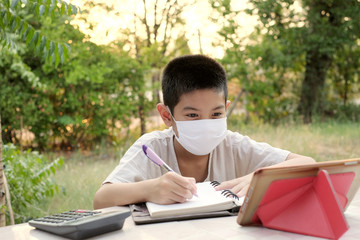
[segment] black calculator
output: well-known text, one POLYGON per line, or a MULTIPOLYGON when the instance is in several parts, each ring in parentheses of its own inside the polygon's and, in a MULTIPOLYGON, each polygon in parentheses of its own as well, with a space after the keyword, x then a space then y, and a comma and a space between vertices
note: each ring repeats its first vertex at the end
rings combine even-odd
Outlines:
POLYGON ((65 212, 44 217, 35 219, 28 221, 29 225, 41 230, 55 234, 66 238, 75 239, 82 239, 94 236, 108 232, 116 230, 122 229, 125 220, 130 214, 130 210, 103 211, 85 210, 73 210, 65 212))

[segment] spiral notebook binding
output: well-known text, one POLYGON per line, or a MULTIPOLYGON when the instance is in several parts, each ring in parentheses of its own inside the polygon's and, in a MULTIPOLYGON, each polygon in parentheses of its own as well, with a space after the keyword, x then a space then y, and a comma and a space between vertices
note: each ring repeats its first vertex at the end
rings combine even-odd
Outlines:
MULTIPOLYGON (((230 190, 224 190, 220 193, 226 197, 231 197, 237 200, 239 200, 239 197, 234 193, 230 190)), ((215 187, 220 185, 220 182, 216 181, 211 181, 210 184, 211 186, 215 187)))
POLYGON ((224 190, 220 193, 226 197, 231 197, 237 200, 239 200, 239 198, 236 194, 229 190, 224 190))
POLYGON ((221 184, 217 181, 211 181, 210 184, 211 186, 215 187, 220 185, 221 184))

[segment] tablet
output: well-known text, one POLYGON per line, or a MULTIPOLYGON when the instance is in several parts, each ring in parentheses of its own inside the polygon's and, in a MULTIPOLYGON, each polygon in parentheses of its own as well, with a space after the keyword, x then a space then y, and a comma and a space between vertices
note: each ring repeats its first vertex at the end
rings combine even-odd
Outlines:
MULTIPOLYGON (((238 214, 237 223, 241 225, 262 225, 261 221, 257 217, 258 209, 265 201, 270 202, 277 198, 288 199, 285 201, 295 201, 295 199, 303 196, 306 191, 315 187, 311 185, 315 182, 319 172, 325 172, 325 180, 328 179, 328 186, 335 196, 334 199, 342 211, 345 211, 354 197, 360 185, 360 158, 355 159, 351 159, 321 162, 310 164, 294 166, 281 167, 263 168, 255 171, 248 190, 243 204, 238 214)), ((323 189, 323 187, 318 187, 318 189, 323 189)))

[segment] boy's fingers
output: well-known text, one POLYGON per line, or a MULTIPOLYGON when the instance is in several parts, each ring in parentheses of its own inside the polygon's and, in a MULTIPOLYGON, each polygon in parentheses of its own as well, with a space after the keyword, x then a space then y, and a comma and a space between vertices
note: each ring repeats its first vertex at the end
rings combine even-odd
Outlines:
POLYGON ((239 193, 236 195, 239 197, 245 196, 245 194, 246 194, 249 187, 249 185, 248 185, 244 187, 243 187, 239 193))
POLYGON ((184 177, 178 174, 174 173, 170 174, 172 175, 169 174, 169 176, 175 184, 173 192, 177 195, 186 199, 188 199, 192 198, 193 194, 196 194, 197 190, 196 186, 196 182, 194 178, 184 177))
POLYGON ((197 191, 196 180, 193 178, 187 178, 190 182, 192 186, 192 188, 190 189, 192 193, 192 194, 197 195, 197 191))
POLYGON ((191 199, 193 195, 192 191, 191 190, 180 185, 175 185, 173 189, 172 188, 172 193, 176 195, 177 196, 173 199, 175 200, 175 199, 180 202, 182 202, 186 200, 187 199, 191 199))
POLYGON ((181 186, 182 187, 186 189, 192 190, 196 190, 196 182, 194 178, 186 177, 180 176, 182 175, 176 175, 178 176, 174 176, 174 182, 181 186))
POLYGON ((217 190, 223 190, 230 189, 234 187, 236 183, 233 181, 236 179, 228 181, 223 182, 219 185, 214 188, 217 190))
POLYGON ((178 197, 176 197, 178 202, 184 202, 188 199, 191 199, 193 196, 192 192, 189 190, 185 190, 184 192, 184 189, 182 189, 178 192, 174 192, 176 191, 172 192, 178 197))

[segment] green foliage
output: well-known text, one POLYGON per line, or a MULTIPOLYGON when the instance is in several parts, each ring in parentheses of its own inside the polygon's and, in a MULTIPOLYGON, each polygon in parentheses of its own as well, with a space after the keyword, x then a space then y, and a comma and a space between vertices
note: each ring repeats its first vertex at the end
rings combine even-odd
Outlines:
POLYGON ((0 108, 3 113, 3 128, 5 132, 5 142, 13 141, 12 131, 20 128, 19 116, 23 116, 24 126, 32 131, 35 135, 35 141, 33 146, 42 149, 51 147, 71 149, 76 148, 88 148, 107 138, 110 142, 117 141, 127 135, 126 128, 131 122, 131 116, 135 116, 140 101, 145 101, 140 97, 145 93, 144 73, 147 65, 140 65, 137 61, 121 50, 121 45, 114 45, 113 47, 99 46, 87 41, 83 41, 85 37, 81 32, 69 24, 59 24, 67 19, 59 19, 55 21, 48 21, 48 18, 43 18, 41 31, 49 37, 55 40, 60 39, 70 39, 72 43, 72 53, 69 57, 69 60, 56 69, 51 63, 43 63, 39 57, 34 56, 31 52, 21 48, 17 51, 1 51, 0 56, 0 67, 1 95, 0 108), (24 70, 15 71, 11 65, 17 64, 24 66, 24 70), (36 78, 36 84, 32 84, 35 80, 28 80, 27 75, 36 78), (18 91, 24 93, 19 95, 18 91), (26 70, 26 74, 22 73, 26 70))
MULTIPOLYGON (((166 58, 165 47, 169 44, 168 40, 147 45, 146 38, 135 43, 129 41, 139 38, 126 36, 126 41, 119 43, 112 43, 108 46, 98 46, 88 41, 88 37, 70 24, 72 19, 66 14, 55 18, 50 14, 37 15, 26 8, 20 11, 23 18, 32 23, 35 29, 54 41, 61 41, 65 38, 71 46, 72 51, 67 61, 58 66, 49 61, 43 62, 40 55, 34 55, 33 51, 29 51, 25 42, 18 44, 18 48, 11 51, 1 51, 0 55, 5 59, 0 68, 2 91, 0 106, 3 118, 3 129, 5 133, 5 142, 17 142, 14 136, 14 131, 20 129, 20 116, 23 120, 24 127, 35 134, 35 140, 31 147, 42 149, 52 147, 65 149, 82 148, 89 148, 102 141, 113 143, 118 141, 127 136, 129 126, 134 117, 140 116, 145 127, 145 115, 158 99, 160 69, 165 63, 166 58), (12 68, 13 62, 12 57, 24 68, 16 71, 12 68), (33 85, 23 72, 36 79, 37 84, 33 85), (125 44, 130 47, 129 53, 123 50, 125 44), (153 93, 152 97, 148 96, 149 91, 153 93), (138 50, 134 56, 134 49, 138 50), (21 91, 22 95, 16 94, 21 91)), ((176 51, 167 54, 175 54, 188 50, 184 35, 181 35, 175 43, 176 51)), ((49 47, 55 51, 62 49, 58 45, 50 43, 49 47)), ((172 34, 165 37, 172 38, 172 34)), ((86 18, 86 14, 80 17, 86 18)), ((132 32, 128 34, 138 34, 132 32)))
POLYGON ((341 103, 335 102, 327 102, 325 106, 324 107, 324 113, 320 116, 318 116, 318 118, 323 119, 325 114, 325 117, 330 118, 330 117, 335 120, 339 122, 354 122, 358 123, 360 120, 360 106, 359 104, 349 103, 345 105, 340 102, 341 103))
POLYGON ((59 158, 50 163, 47 158, 33 151, 22 152, 12 144, 8 144, 4 146, 3 153, 3 159, 5 166, 5 172, 10 190, 12 207, 15 215, 15 222, 18 223, 25 222, 32 218, 34 218, 42 216, 40 205, 42 203, 59 191, 59 187, 53 179, 52 177, 63 163, 63 159, 59 158))
POLYGON ((265 37, 260 43, 253 46, 248 46, 244 51, 250 63, 247 65, 248 71, 248 76, 249 80, 245 86, 248 93, 247 99, 249 103, 247 107, 250 115, 253 119, 258 119, 262 122, 271 123, 278 123, 291 116, 295 116, 298 97, 296 95, 297 79, 301 76, 298 72, 302 70, 301 63, 294 60, 293 55, 286 53, 284 46, 270 38, 265 37))
MULTIPOLYGON (((342 51, 347 46, 351 46, 356 45, 357 40, 360 36, 360 29, 357 24, 360 19, 360 3, 357 1, 344 1, 336 0, 326 1, 306 0, 300 1, 302 9, 298 10, 294 7, 295 1, 283 0, 270 0, 264 1, 250 0, 254 7, 249 11, 259 16, 262 28, 268 31, 264 35, 272 38, 281 45, 284 52, 296 59, 305 57, 304 64, 305 68, 300 99, 298 109, 301 114, 303 114, 305 122, 311 122, 311 117, 313 113, 320 114, 324 111, 324 106, 327 97, 325 91, 327 74, 330 69, 337 66, 333 64, 335 55, 342 51)), ((280 62, 276 66, 287 66, 280 62)))
POLYGON ((341 104, 345 106, 352 100, 350 99, 355 99, 359 97, 360 87, 360 47, 356 44, 342 46, 341 51, 338 51, 334 57, 334 63, 328 74, 328 80, 327 85, 329 89, 327 96, 327 101, 333 104, 336 103, 342 102, 341 104))
MULTIPOLYGON (((227 71, 229 79, 237 79, 242 90, 246 92, 246 107, 251 121, 256 122, 277 123, 295 113, 297 96, 292 93, 296 84, 295 77, 298 71, 302 70, 301 63, 295 61, 294 55, 287 52, 288 48, 271 37, 261 36, 256 32, 249 38, 254 40, 257 44, 244 45, 243 40, 239 35, 241 34, 241 27, 235 20, 238 13, 231 10, 230 1, 211 1, 213 6, 226 20, 223 27, 219 32, 226 44, 231 47, 226 49, 226 53, 224 57, 221 61, 224 65, 227 71), (287 70, 292 70, 294 74, 288 74, 287 70)), ((218 23, 218 18, 214 20, 218 23)))
MULTIPOLYGON (((357 42, 360 36, 360 29, 358 23, 360 19, 360 5, 358 1, 321 1, 305 0, 301 1, 285 0, 250 0, 251 5, 245 12, 259 17, 259 23, 247 43, 240 37, 242 28, 236 20, 240 15, 231 9, 231 1, 211 0, 212 6, 220 15, 215 17, 215 22, 224 24, 219 32, 221 39, 219 45, 226 46, 226 53, 222 61, 225 65, 230 78, 238 79, 240 86, 247 94, 247 106, 250 116, 265 122, 274 123, 281 121, 284 117, 293 116, 297 117, 298 110, 311 120, 311 111, 316 111, 315 115, 324 114, 324 117, 335 116, 328 114, 328 106, 341 103, 340 98, 345 104, 356 97, 360 91, 359 84, 359 63, 358 52, 359 46, 357 42), (302 8, 295 6, 299 3, 302 8)), ((355 118, 349 116, 349 120, 355 118)))
MULTIPOLYGON (((8 49, 3 49, 0 53, 0 82, 1 86, 0 91, 0 110, 3 118, 2 124, 5 142, 10 142, 15 129, 20 129, 20 116, 23 116, 25 127, 29 130, 37 133, 40 140, 42 135, 44 135, 49 127, 49 122, 51 122, 52 111, 50 101, 46 97, 46 87, 41 83, 40 79, 30 68, 14 50, 8 49)), ((22 49, 22 55, 24 54, 24 49, 22 49)))
POLYGON ((95 143, 108 136, 116 141, 116 137, 121 128, 125 129, 130 123, 132 115, 137 111, 136 107, 139 100, 137 97, 142 90, 139 86, 143 78, 143 72, 142 68, 136 61, 129 57, 125 56, 119 57, 112 54, 113 49, 108 49, 104 47, 100 47, 88 42, 83 44, 74 45, 74 54, 71 61, 64 65, 62 72, 54 71, 48 73, 49 78, 47 82, 55 115, 55 119, 51 128, 54 132, 54 137, 61 137, 66 145, 84 148, 90 147, 95 143))
POLYGON ((20 40, 26 44, 29 49, 34 49, 37 54, 42 55, 44 59, 50 60, 57 66, 60 62, 63 63, 68 57, 70 49, 69 45, 65 43, 55 42, 49 39, 42 32, 35 29, 23 15, 24 11, 27 12, 34 13, 35 17, 38 19, 43 16, 50 16, 54 19, 56 14, 60 16, 67 15, 69 16, 77 14, 80 10, 74 5, 61 0, 39 0, 35 1, 15 0, 2 0, 0 3, 0 43, 2 43, 2 47, 9 47, 15 50, 18 46, 16 38, 20 36, 20 40))

